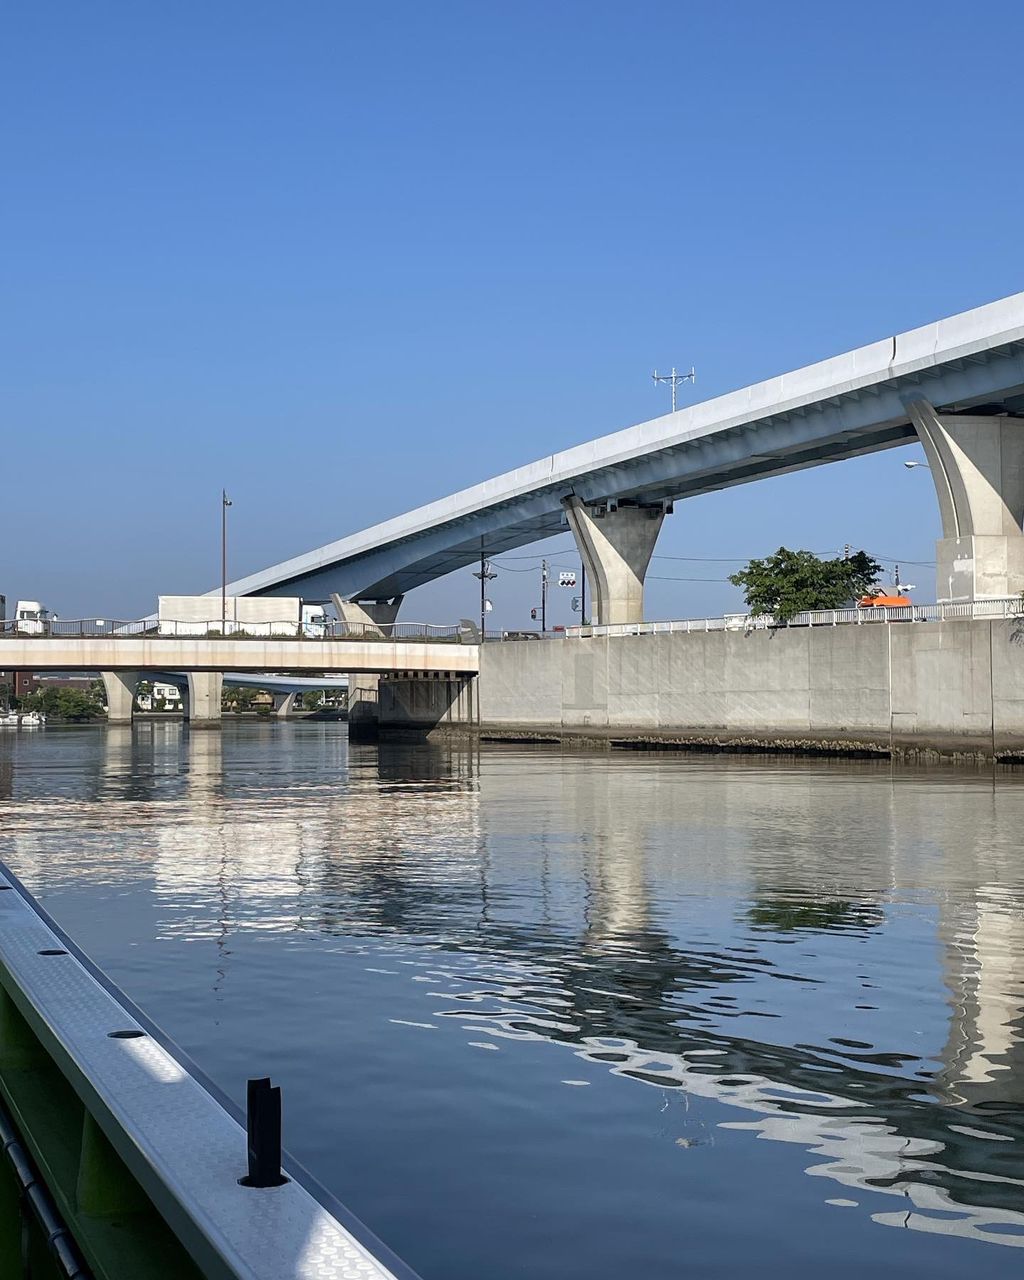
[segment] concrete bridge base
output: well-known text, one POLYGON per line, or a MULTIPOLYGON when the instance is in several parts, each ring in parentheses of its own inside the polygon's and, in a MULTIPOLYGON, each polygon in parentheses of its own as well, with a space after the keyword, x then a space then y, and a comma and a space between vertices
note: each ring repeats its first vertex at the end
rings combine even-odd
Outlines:
POLYGON ((277 693, 273 694, 273 716, 281 718, 285 718, 293 713, 296 700, 299 695, 295 692, 277 693))
POLYGON ((927 455, 941 513, 943 536, 937 543, 936 587, 938 601, 961 601, 1018 596, 1024 589, 1024 419, 1003 415, 940 415, 926 400, 914 400, 906 407, 927 455))
POLYGON ((130 725, 132 723, 135 694, 139 683, 143 676, 142 672, 137 670, 120 670, 118 671, 104 671, 100 673, 105 692, 105 699, 108 709, 108 724, 130 725))
POLYGON ((348 731, 350 739, 359 740, 375 740, 379 734, 379 723, 378 714, 380 677, 376 675, 365 674, 350 674, 347 705, 348 731))
POLYGON ((376 601, 354 600, 347 600, 336 593, 331 597, 340 621, 349 625, 359 634, 366 636, 379 634, 386 637, 392 634, 392 629, 404 599, 401 595, 389 600, 376 601))
POLYGON ((187 686, 183 691, 183 700, 186 718, 192 728, 219 728, 221 724, 221 704, 223 685, 223 674, 219 672, 193 672, 188 675, 187 686))
POLYGON ((378 728, 381 735, 409 733, 421 735, 437 730, 460 731, 474 729, 478 719, 477 677, 438 672, 425 677, 403 672, 381 677, 378 689, 378 728))
POLYGON ((565 499, 563 504, 591 585, 591 621, 600 625, 616 623, 637 623, 643 621, 643 587, 644 579, 666 512, 665 504, 617 504, 613 501, 599 505, 588 505, 576 497, 565 499))
MULTIPOLYGON (((187 686, 182 687, 182 698, 185 717, 193 727, 219 726, 221 721, 221 698, 224 676, 218 672, 196 672, 188 675, 187 686)), ((108 725, 128 725, 132 724, 134 701, 137 688, 145 673, 141 670, 119 670, 115 671, 101 671, 108 711, 108 725)))

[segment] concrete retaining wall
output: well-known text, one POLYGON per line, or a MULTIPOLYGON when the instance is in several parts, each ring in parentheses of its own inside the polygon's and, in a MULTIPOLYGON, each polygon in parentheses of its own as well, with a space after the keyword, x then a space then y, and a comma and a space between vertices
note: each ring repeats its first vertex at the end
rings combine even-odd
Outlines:
MULTIPOLYGON (((1010 620, 801 628, 754 632, 680 633, 482 645, 477 731, 487 736, 578 737, 600 740, 889 752, 902 755, 924 752, 981 758, 1024 752, 1024 622, 1010 620)), ((471 715, 460 722, 471 729, 471 715)))

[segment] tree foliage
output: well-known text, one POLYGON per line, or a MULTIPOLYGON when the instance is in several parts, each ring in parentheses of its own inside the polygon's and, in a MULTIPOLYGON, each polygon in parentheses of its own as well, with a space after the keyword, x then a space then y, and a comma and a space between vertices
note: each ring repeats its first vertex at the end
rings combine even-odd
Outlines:
POLYGON ((102 712, 102 705, 97 697, 91 692, 72 687, 45 686, 21 699, 21 709, 41 712, 47 716, 76 723, 86 722, 97 718, 102 712))
POLYGON ((234 686, 224 686, 222 692, 222 705, 224 709, 240 712, 253 711, 255 702, 262 692, 254 688, 234 686))
POLYGON ((753 615, 771 615, 781 624, 804 610, 841 608, 871 591, 881 571, 880 564, 861 550, 843 558, 823 559, 808 551, 793 551, 781 546, 772 556, 750 560, 744 569, 730 576, 729 581, 743 588, 747 605, 753 615))

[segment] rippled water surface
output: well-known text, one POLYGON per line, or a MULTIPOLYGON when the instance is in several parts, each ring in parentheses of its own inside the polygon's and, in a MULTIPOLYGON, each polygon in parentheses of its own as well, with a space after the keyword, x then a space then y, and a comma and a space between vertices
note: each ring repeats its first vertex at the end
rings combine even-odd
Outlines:
POLYGON ((174 724, 141 723, 134 728, 0 732, 0 854, 95 960, 228 1092, 241 1101, 246 1076, 271 1073, 284 1087, 287 1144, 297 1157, 429 1280, 741 1276, 756 1269, 801 1278, 899 1274, 934 1278, 1017 1274, 1024 1244, 1024 775, 899 771, 874 763, 775 762, 656 753, 566 754, 541 748, 348 745, 343 724, 248 724, 193 735, 174 724))

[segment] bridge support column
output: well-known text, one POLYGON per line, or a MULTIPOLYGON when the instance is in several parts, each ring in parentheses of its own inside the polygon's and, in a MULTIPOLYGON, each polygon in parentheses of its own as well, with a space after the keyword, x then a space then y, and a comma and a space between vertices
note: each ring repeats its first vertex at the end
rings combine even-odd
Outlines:
POLYGON ((273 713, 275 717, 283 718, 289 716, 293 712, 295 701, 298 696, 297 692, 291 692, 289 693, 277 693, 273 694, 273 713))
POLYGON ((331 597, 340 621, 352 628, 354 636, 375 635, 390 636, 404 597, 399 595, 389 601, 345 600, 335 592, 331 597))
POLYGON ((936 587, 938 601, 963 601, 1020 595, 1024 587, 1024 419, 1000 416, 939 415, 928 401, 918 399, 906 406, 928 458, 941 512, 943 536, 937 543, 936 587))
POLYGON ((221 727, 221 703, 223 684, 223 674, 219 672, 190 672, 187 677, 187 687, 184 691, 185 715, 191 728, 212 727, 221 727))
POLYGON ((380 677, 374 674, 362 673, 355 674, 349 673, 349 680, 347 706, 348 732, 351 739, 377 739, 379 732, 379 689, 380 677))
POLYGON ((645 505, 618 503, 586 504, 577 497, 563 500, 567 518, 586 570, 592 599, 591 620, 600 625, 620 623, 638 623, 643 621, 643 587, 645 574, 668 507, 662 503, 645 505))
POLYGON ((136 691, 141 678, 141 671, 132 670, 128 671, 104 671, 100 673, 105 692, 105 699, 108 709, 108 724, 132 724, 133 708, 136 691))

